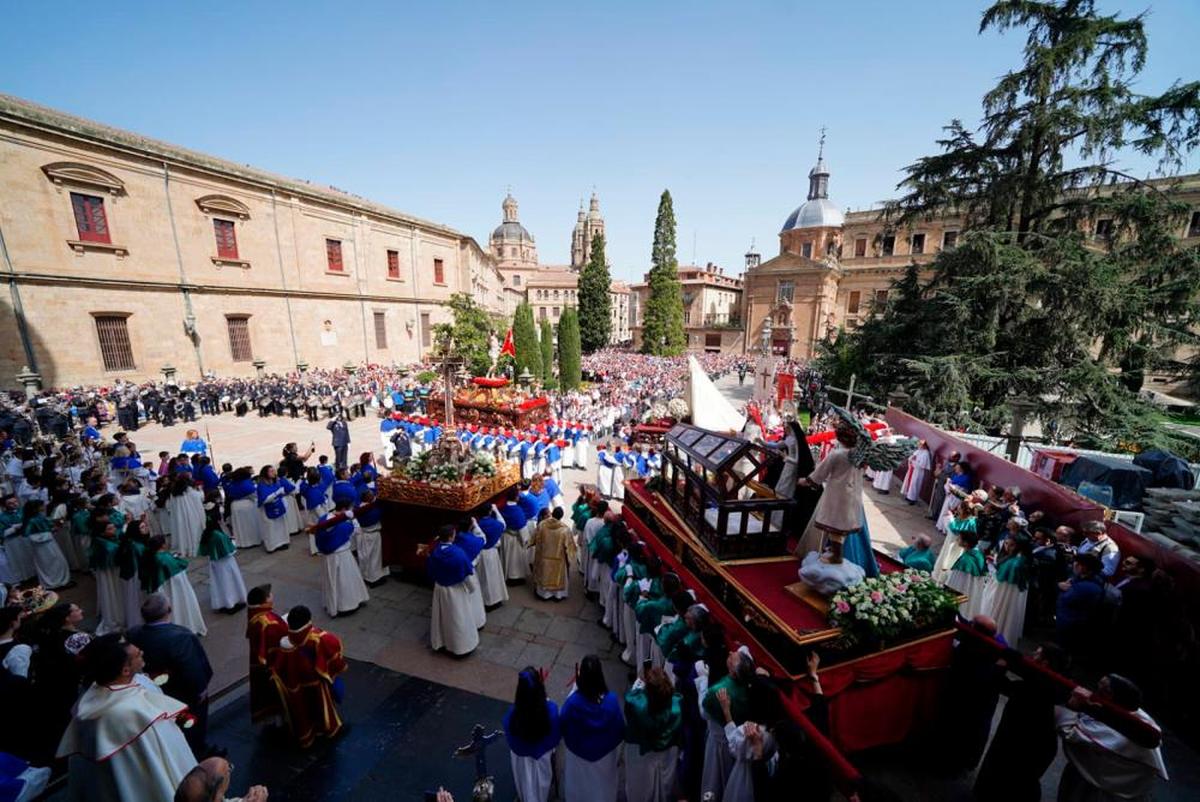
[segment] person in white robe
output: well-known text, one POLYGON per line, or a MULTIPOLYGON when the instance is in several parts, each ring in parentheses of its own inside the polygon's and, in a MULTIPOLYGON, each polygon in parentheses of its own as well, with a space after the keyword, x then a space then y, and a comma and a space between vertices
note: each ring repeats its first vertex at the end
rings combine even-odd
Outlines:
POLYGON ((97 636, 122 631, 126 626, 118 559, 119 546, 115 526, 111 523, 105 523, 102 529, 95 532, 91 538, 89 557, 89 565, 96 583, 98 622, 96 631, 97 636))
POLYGON ((44 513, 46 504, 39 499, 32 499, 27 502, 23 513, 24 525, 24 536, 30 544, 39 583, 46 589, 54 589, 65 588, 73 584, 71 579, 69 566, 54 537, 54 524, 44 513))
MULTIPOLYGON (((144 601, 146 596, 156 593, 162 594, 169 603, 174 623, 190 630, 199 636, 206 636, 207 628, 199 603, 187 574, 188 561, 166 550, 165 540, 160 536, 153 536, 149 541, 139 566, 139 578, 144 601)), ((142 619, 140 606, 137 620, 142 619)))
POLYGON ((1141 692, 1134 683, 1119 675, 1110 674, 1100 679, 1094 693, 1077 687, 1066 707, 1056 707, 1056 724, 1067 763, 1062 773, 1057 798, 1063 802, 1117 802, 1121 800, 1138 800, 1146 802, 1154 798, 1157 787, 1169 779, 1161 751, 1161 735, 1152 746, 1150 740, 1137 742, 1089 714, 1089 709, 1095 700, 1105 700, 1143 721, 1153 730, 1162 731, 1152 717, 1141 709, 1141 692))
POLYGON ((506 525, 506 530, 501 541, 501 555, 506 581, 524 580, 527 576, 529 569, 528 547, 531 541, 533 522, 529 521, 525 513, 518 502, 518 493, 516 488, 512 488, 505 504, 500 511, 506 525))
POLYGON ((614 499, 619 501, 623 501, 625 493, 626 461, 626 452, 618 445, 610 456, 613 465, 611 494, 614 499))
POLYGON ((231 535, 236 541, 239 548, 244 549, 262 545, 260 517, 257 501, 257 489, 249 468, 239 468, 233 472, 225 489, 226 498, 230 500, 230 515, 231 535))
POLYGON ((995 621, 997 630, 1002 634, 1006 642, 1014 648, 1019 644, 1023 629, 1026 613, 1031 560, 1028 543, 1018 542, 1017 538, 1009 536, 1002 543, 996 561, 994 574, 985 582, 979 607, 981 612, 995 621))
POLYGON ((754 722, 748 721, 739 726, 728 720, 724 728, 728 748, 734 759, 722 796, 722 802, 755 802, 756 798, 753 779, 755 763, 770 759, 775 751, 774 738, 766 728, 754 722))
POLYGON ((586 427, 579 435, 574 444, 574 450, 575 466, 582 470, 586 471, 589 467, 590 461, 591 436, 590 427, 586 427))
POLYGON ((600 444, 597 448, 597 489, 602 498, 611 498, 613 493, 613 477, 615 462, 610 453, 604 446, 600 444))
POLYGON ((575 442, 572 436, 572 432, 564 432, 563 439, 563 444, 561 447, 562 463, 562 467, 567 469, 574 468, 576 464, 575 454, 576 450, 575 442))
POLYGON ((51 512, 50 517, 53 527, 53 536, 65 558, 70 572, 80 571, 86 569, 86 555, 81 552, 72 531, 68 504, 64 502, 57 503, 51 512))
POLYGON ((454 655, 462 656, 473 651, 479 643, 478 599, 472 599, 479 594, 477 583, 468 581, 474 577, 474 570, 465 552, 454 543, 455 529, 454 525, 443 525, 438 532, 438 539, 427 559, 427 569, 434 585, 431 613, 430 643, 435 651, 443 649, 454 655))
POLYGON ((476 562, 476 571, 479 582, 482 601, 486 608, 501 604, 509 599, 500 549, 500 544, 506 528, 505 522, 495 505, 491 505, 488 514, 480 518, 472 518, 472 533, 484 539, 484 547, 480 552, 476 562))
POLYGON ((274 466, 265 466, 260 473, 257 488, 257 500, 260 511, 259 524, 264 549, 269 553, 290 546, 290 538, 288 508, 285 497, 295 492, 295 486, 287 478, 278 477, 274 466))
POLYGON ((193 557, 198 554, 199 542, 205 526, 205 516, 203 506, 203 494, 192 484, 191 474, 183 472, 174 480, 166 506, 170 521, 171 543, 172 550, 185 557, 193 557))
POLYGON ((36 576, 36 571, 32 544, 24 534, 24 523, 20 507, 20 500, 14 495, 9 495, 4 500, 4 511, 0 515, 0 531, 7 562, 7 584, 17 584, 36 576))
POLYGON ((906 500, 910 505, 914 505, 920 501, 920 496, 932 467, 932 457, 925 440, 920 440, 916 451, 909 456, 907 469, 901 490, 906 500))
POLYGON ((554 702, 547 699, 542 670, 528 667, 520 672, 514 704, 504 716, 503 727, 510 754, 510 766, 518 797, 523 802, 547 802, 553 785, 553 761, 556 747, 560 739, 558 709, 554 702))
POLYGON ((625 695, 624 711, 626 724, 625 743, 625 794, 627 802, 674 802, 675 798, 672 794, 676 781, 682 726, 682 696, 674 691, 670 680, 661 668, 652 667, 639 678, 625 695))
POLYGON ((339 499, 336 510, 323 516, 316 526, 317 547, 323 556, 321 579, 323 600, 326 612, 332 617, 355 611, 369 600, 369 594, 358 565, 350 549, 351 540, 359 527, 353 516, 350 499, 339 499))
POLYGON ((177 721, 187 710, 186 704, 164 694, 141 671, 144 666, 141 650, 111 634, 90 644, 95 681, 78 700, 74 714, 58 746, 57 757, 68 759, 68 799, 72 802, 127 802, 134 800, 170 802, 183 778, 197 763, 177 721))
POLYGON ((221 526, 219 511, 220 506, 219 495, 214 491, 206 503, 207 522, 198 552, 209 559, 210 606, 212 610, 233 612, 246 606, 247 592, 243 577, 236 559, 236 546, 221 526))
POLYGON ((586 655, 580 663, 575 685, 563 703, 559 719, 564 746, 563 797, 571 802, 616 802, 619 788, 618 762, 624 737, 624 720, 619 698, 608 690, 599 659, 596 655, 586 655))
POLYGON ((594 515, 584 525, 580 554, 585 567, 585 590, 590 593, 600 593, 600 578, 604 572, 601 564, 592 557, 590 545, 603 527, 611 523, 617 519, 616 514, 609 511, 607 501, 599 500, 594 515))
POLYGON ((390 575, 390 571, 383 565, 382 556, 381 521, 382 509, 377 504, 374 490, 364 488, 360 501, 360 505, 355 508, 355 520, 359 527, 356 538, 357 542, 357 560, 364 580, 370 587, 384 582, 390 575))

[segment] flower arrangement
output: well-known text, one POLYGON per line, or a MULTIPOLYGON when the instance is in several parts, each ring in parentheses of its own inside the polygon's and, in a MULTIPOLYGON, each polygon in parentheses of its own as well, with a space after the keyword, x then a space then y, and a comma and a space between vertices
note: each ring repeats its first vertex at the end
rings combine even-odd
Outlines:
POLYGON ((875 641, 899 639, 952 623, 958 606, 956 594, 932 580, 928 574, 911 569, 866 579, 835 594, 830 601, 829 616, 831 625, 841 628, 846 645, 875 641))
POLYGON ((403 472, 407 478, 417 481, 454 484, 479 478, 490 478, 496 475, 496 464, 491 454, 484 452, 475 453, 468 461, 442 461, 432 458, 436 451, 425 451, 411 457, 403 472))

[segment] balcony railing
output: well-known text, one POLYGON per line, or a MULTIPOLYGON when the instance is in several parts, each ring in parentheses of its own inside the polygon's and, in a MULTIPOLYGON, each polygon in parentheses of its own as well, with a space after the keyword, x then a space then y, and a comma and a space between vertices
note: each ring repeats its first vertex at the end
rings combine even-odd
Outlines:
POLYGON ((742 322, 739 315, 727 313, 713 313, 711 314, 706 314, 703 319, 703 325, 707 328, 730 329, 742 329, 742 322))

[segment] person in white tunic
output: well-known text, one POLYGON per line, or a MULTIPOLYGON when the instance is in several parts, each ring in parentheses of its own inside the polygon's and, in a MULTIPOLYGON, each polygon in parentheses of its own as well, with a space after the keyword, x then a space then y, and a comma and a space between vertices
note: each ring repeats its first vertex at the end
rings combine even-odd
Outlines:
POLYGON ((515 487, 509 490, 507 501, 500 511, 507 527, 501 542, 501 554, 506 581, 524 580, 527 576, 529 568, 528 547, 532 534, 533 526, 518 502, 519 494, 515 487))
POLYGON ((233 471, 225 488, 226 499, 230 502, 230 513, 231 535, 242 549, 260 546, 262 542, 260 518, 257 501, 257 488, 249 468, 244 467, 233 471))
POLYGON ((580 554, 580 559, 585 569, 585 590, 590 593, 599 593, 602 570, 602 565, 592 558, 590 545, 603 527, 612 523, 617 519, 616 514, 609 511, 607 501, 600 500, 596 502, 593 516, 584 524, 580 554))
POLYGON ((165 540, 162 536, 154 536, 149 539, 139 565, 139 576, 142 590, 146 596, 158 593, 166 598, 172 611, 174 623, 190 630, 201 637, 207 634, 207 627, 194 591, 187 574, 188 561, 167 551, 165 540))
POLYGON ((32 499, 26 502, 23 514, 24 524, 24 535, 31 545, 35 567, 39 582, 46 589, 66 588, 74 584, 71 579, 69 565, 53 535, 54 525, 45 514, 45 503, 39 499, 32 499))
POLYGON ((907 470, 902 486, 902 493, 909 504, 914 505, 920 501, 920 494, 923 489, 928 476, 932 468, 932 457, 926 441, 920 440, 917 449, 909 456, 907 470))
POLYGON ((701 796, 720 802, 734 764, 734 757, 729 748, 725 727, 726 719, 720 697, 724 691, 731 711, 727 719, 737 724, 743 723, 749 718, 750 708, 749 688, 754 681, 755 666, 747 648, 743 647, 739 650, 730 652, 726 659, 727 675, 709 686, 709 666, 703 661, 697 661, 695 684, 702 718, 706 721, 707 733, 705 740, 701 782, 701 796))
POLYGON ((674 691, 670 680, 662 668, 650 667, 625 695, 625 793, 627 802, 674 802, 673 789, 675 785, 682 729, 682 696, 674 691))
POLYGON ((1055 708, 1056 724, 1067 763, 1062 773, 1056 798, 1065 802, 1105 802, 1123 800, 1138 800, 1146 802, 1154 798, 1156 789, 1169 779, 1161 753, 1161 738, 1137 742, 1089 714, 1095 701, 1105 700, 1146 723, 1153 730, 1161 730, 1153 718, 1141 709, 1142 693, 1134 683, 1120 675, 1110 674, 1101 678, 1094 693, 1078 687, 1065 707, 1055 708))
POLYGON ((597 489, 602 498, 608 498, 612 496, 613 488, 613 475, 615 463, 605 446, 601 445, 597 447, 597 489))
POLYGON ((335 512, 326 514, 316 526, 316 536, 317 546, 322 555, 322 593, 326 612, 333 618, 340 614, 352 612, 370 599, 359 567, 350 549, 351 540, 358 528, 351 509, 351 499, 339 499, 335 512))
POLYGON ((257 498, 261 513, 259 523, 264 547, 267 553, 290 547, 290 536, 287 506, 284 497, 293 493, 296 488, 288 479, 278 476, 275 467, 267 465, 260 471, 257 487, 257 498))
POLYGON ((97 635, 119 632, 125 628, 125 610, 123 601, 118 557, 119 545, 115 525, 106 521, 101 525, 98 521, 97 526, 90 539, 89 566, 96 582, 97 610, 100 620, 96 630, 97 635))
POLYGON ((580 663, 575 686, 562 705, 559 721, 565 747, 563 781, 564 799, 568 802, 616 802, 619 785, 618 759, 623 741, 625 725, 619 697, 608 690, 599 659, 596 655, 586 655, 580 663))
POLYGON ((515 787, 521 802, 547 802, 553 785, 553 760, 560 737, 558 708, 554 702, 547 698, 542 671, 527 666, 519 675, 514 704, 504 716, 503 727, 510 754, 510 764, 515 787))
POLYGON ((612 485, 611 494, 613 498, 619 501, 623 501, 625 492, 626 460, 626 451, 625 453, 619 444, 609 458, 613 464, 612 473, 612 485))
POLYGON ((580 469, 586 471, 590 463, 590 442, 591 436, 589 431, 585 430, 578 437, 575 442, 575 465, 580 469))
POLYGON ((145 664, 140 649, 114 635, 98 637, 89 647, 89 661, 93 667, 94 682, 77 701, 75 713, 58 746, 57 757, 68 759, 68 799, 72 802, 127 802, 134 800, 168 802, 174 798, 176 788, 197 762, 176 720, 188 709, 184 703, 162 693, 141 671, 145 664))
POLYGON ((364 488, 359 504, 354 510, 355 520, 359 527, 357 538, 357 559, 364 581, 370 586, 376 586, 386 581, 390 575, 390 571, 383 566, 382 558, 381 521, 382 507, 377 504, 374 490, 364 488))
POLYGON ((205 517, 203 506, 203 494, 193 485, 190 473, 182 472, 174 479, 166 506, 170 521, 171 545, 173 551, 185 557, 193 557, 197 555, 201 535, 204 529, 205 517))
POLYGON ((472 519, 471 532, 484 539, 484 545, 477 558, 477 572, 483 604, 487 607, 498 605, 509 599, 503 566, 500 553, 500 544, 506 529, 506 524, 495 505, 491 505, 487 513, 472 519))
POLYGON ((460 656, 472 652, 479 644, 477 609, 478 600, 471 597, 478 592, 477 583, 470 582, 474 572, 471 562, 464 551, 454 543, 455 529, 454 525, 444 525, 438 529, 438 538, 427 559, 427 570, 434 583, 434 590, 431 611, 430 641, 434 651, 444 649, 452 654, 460 656))
POLYGON ((225 532, 221 524, 219 493, 211 491, 205 506, 207 518, 199 549, 200 554, 209 560, 210 607, 214 610, 232 613, 246 606, 247 592, 242 574, 236 559, 236 546, 233 541, 225 532))
POLYGON ((24 523, 20 507, 20 501, 14 494, 4 498, 4 511, 0 516, 0 524, 3 528, 0 532, 6 556, 8 577, 6 577, 7 584, 17 584, 35 576, 36 572, 32 544, 24 534, 24 523))

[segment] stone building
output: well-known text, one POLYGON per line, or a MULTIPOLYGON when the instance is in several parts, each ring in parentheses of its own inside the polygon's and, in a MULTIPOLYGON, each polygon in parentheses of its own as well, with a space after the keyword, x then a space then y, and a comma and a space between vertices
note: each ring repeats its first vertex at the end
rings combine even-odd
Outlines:
MULTIPOLYGON (((765 334, 774 353, 800 358, 813 357, 817 342, 861 325, 887 297, 893 282, 901 276, 909 264, 927 265, 941 249, 955 247, 962 225, 955 215, 932 216, 908 228, 897 228, 883 220, 879 209, 843 213, 829 198, 830 171, 824 159, 822 146, 816 165, 810 170, 807 200, 788 216, 780 233, 780 255, 763 262, 756 252, 746 254, 744 340, 747 350, 758 350, 765 334)), ((1200 238, 1200 175, 1182 176, 1174 190, 1194 207, 1178 234, 1183 238, 1200 238)), ((1090 235, 1099 242, 1112 227, 1112 220, 1092 220, 1090 235)))
POLYGON ((614 280, 610 286, 610 342, 614 344, 625 344, 632 342, 631 315, 631 308, 632 288, 628 283, 614 280))
POLYGON ((503 287, 494 259, 464 234, 342 191, 265 172, 62 113, 15 98, 0 95, 0 267, 8 273, 10 287, 0 319, 0 383, 10 386, 24 364, 40 373, 44 386, 149 379, 171 365, 182 379, 194 379, 206 370, 221 375, 252 375, 259 362, 269 372, 295 371, 298 364, 329 368, 349 362, 409 362, 421 359, 430 347, 433 324, 450 320, 445 305, 453 292, 468 292, 488 307, 502 303, 503 287))
POLYGON ((591 255, 593 239, 597 236, 603 236, 605 232, 605 223, 599 209, 599 200, 594 191, 589 201, 589 211, 585 214, 581 200, 576 224, 572 234, 571 257, 571 268, 579 271, 589 260, 591 255))
MULTIPOLYGON (((742 299, 743 279, 725 275, 725 270, 709 262, 705 266, 691 265, 678 265, 688 350, 694 352, 743 351, 742 299)), ((642 315, 649 292, 649 273, 643 282, 633 285, 633 305, 631 335, 635 347, 641 347, 642 315)))
MULTIPOLYGON (((525 301, 532 307, 535 321, 546 319, 556 326, 564 308, 578 305, 578 286, 579 272, 587 261, 587 255, 579 261, 580 254, 589 254, 594 236, 604 233, 604 220, 600 214, 598 197, 593 193, 587 215, 581 207, 573 234, 572 261, 571 265, 547 265, 538 263, 534 238, 519 221, 517 201, 509 194, 502 203, 503 221, 491 234, 490 249, 503 283, 502 291, 506 312, 510 316, 518 303, 525 301)), ((613 282, 610 289, 613 323, 610 341, 614 344, 627 342, 630 338, 629 322, 630 288, 621 282, 613 282)))

